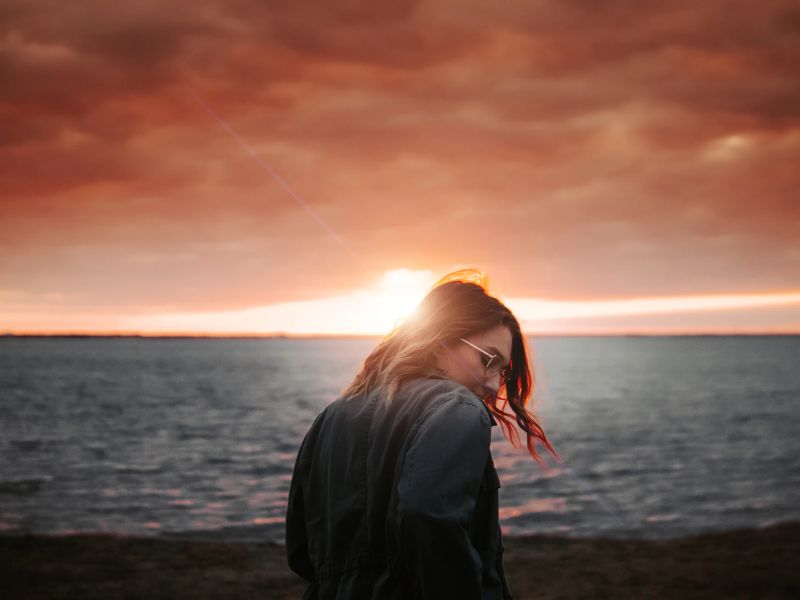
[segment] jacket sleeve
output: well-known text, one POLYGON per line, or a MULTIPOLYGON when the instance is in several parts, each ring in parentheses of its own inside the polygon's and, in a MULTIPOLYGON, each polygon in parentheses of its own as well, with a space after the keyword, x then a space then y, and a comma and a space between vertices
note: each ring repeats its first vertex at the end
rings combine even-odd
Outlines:
POLYGON ((406 456, 398 486, 398 516, 402 554, 414 591, 423 599, 455 598, 481 600, 482 562, 468 535, 468 525, 473 514, 476 500, 489 452, 491 425, 486 411, 473 400, 468 401, 454 393, 454 397, 447 400, 424 419, 412 441, 406 456))
POLYGON ((306 516, 303 486, 304 451, 308 437, 308 433, 302 442, 294 467, 290 487, 287 507, 285 537, 287 562, 292 571, 308 581, 312 581, 314 577, 314 570, 308 552, 308 542, 306 524, 306 516))

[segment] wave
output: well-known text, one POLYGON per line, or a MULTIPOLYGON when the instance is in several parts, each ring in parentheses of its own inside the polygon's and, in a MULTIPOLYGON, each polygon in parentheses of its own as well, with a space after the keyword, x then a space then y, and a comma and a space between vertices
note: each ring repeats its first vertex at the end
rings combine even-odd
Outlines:
POLYGON ((9 440, 9 444, 19 450, 27 452, 36 450, 40 448, 42 444, 42 440, 38 438, 27 438, 25 439, 15 439, 9 440))
POLYGON ((54 477, 47 475, 38 476, 1 480, 0 481, 0 494, 17 495, 31 495, 37 493, 43 485, 53 480, 54 477))
POLYGON ((115 472, 125 474, 125 473, 136 474, 145 474, 158 473, 164 470, 164 464, 141 464, 137 465, 121 464, 117 464, 113 467, 115 472))

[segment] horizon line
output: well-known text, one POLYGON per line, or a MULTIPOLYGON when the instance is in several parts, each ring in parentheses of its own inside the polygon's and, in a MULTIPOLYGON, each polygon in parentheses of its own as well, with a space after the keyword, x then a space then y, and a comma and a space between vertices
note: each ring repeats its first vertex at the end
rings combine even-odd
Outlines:
MULTIPOLYGON (((0 339, 17 338, 132 338, 155 339, 382 339, 389 334, 345 333, 288 333, 284 332, 256 333, 157 332, 38 332, 23 332, 5 331, 0 334, 0 339)), ((659 337, 788 337, 800 335, 800 330, 773 331, 767 330, 754 330, 750 331, 677 331, 673 332, 645 331, 593 332, 542 332, 522 331, 525 337, 659 337)))

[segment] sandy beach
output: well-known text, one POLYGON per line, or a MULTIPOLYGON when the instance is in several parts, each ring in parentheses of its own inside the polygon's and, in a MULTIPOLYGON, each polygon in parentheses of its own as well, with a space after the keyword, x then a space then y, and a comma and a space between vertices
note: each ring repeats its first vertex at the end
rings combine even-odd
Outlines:
MULTIPOLYGON (((506 565, 515 600, 569 598, 800 598, 800 523, 786 523, 762 529, 738 530, 667 541, 617 540, 583 540, 535 536, 506 539, 506 565)), ((297 599, 305 586, 285 565, 282 545, 132 538, 107 535, 56 536, 0 536, 0 575, 4 598, 246 598, 297 599)))

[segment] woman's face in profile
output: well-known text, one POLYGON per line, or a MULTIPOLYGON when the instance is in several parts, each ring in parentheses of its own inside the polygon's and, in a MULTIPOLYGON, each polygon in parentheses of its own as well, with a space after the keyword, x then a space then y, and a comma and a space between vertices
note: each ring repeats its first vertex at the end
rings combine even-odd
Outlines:
POLYGON ((449 346, 447 355, 440 357, 438 366, 442 369, 447 377, 462 384, 478 395, 482 397, 488 392, 497 395, 500 385, 500 369, 508 365, 512 343, 512 336, 510 330, 502 324, 493 328, 465 336, 464 341, 458 340, 449 346), (492 362, 493 368, 487 369, 483 366, 491 359, 488 355, 496 355, 492 362))

